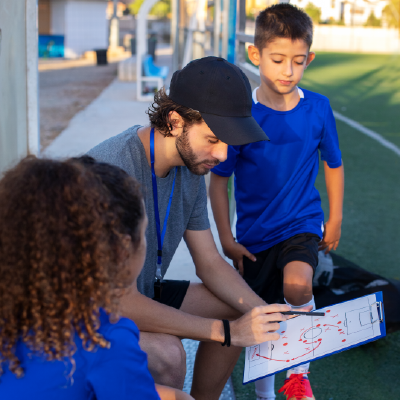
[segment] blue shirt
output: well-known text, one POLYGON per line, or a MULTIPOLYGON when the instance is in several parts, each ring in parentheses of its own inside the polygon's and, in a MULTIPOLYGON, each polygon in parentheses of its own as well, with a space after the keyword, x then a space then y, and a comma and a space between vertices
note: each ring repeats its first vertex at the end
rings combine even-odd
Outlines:
POLYGON ((294 109, 284 112, 271 109, 258 102, 253 91, 252 115, 270 138, 269 142, 265 141, 239 146, 229 146, 227 160, 212 169, 213 173, 226 177, 235 172, 235 194, 237 205, 237 220, 236 233, 238 241, 254 253, 265 250, 299 233, 313 233, 322 237, 322 233, 324 217, 319 194, 314 185, 319 167, 318 149, 322 160, 326 161, 330 168, 336 168, 342 165, 335 120, 327 97, 299 88, 300 100, 294 109))
POLYGON ((101 311, 101 326, 98 331, 111 343, 110 349, 99 348, 94 352, 88 352, 82 348, 82 342, 77 336, 76 341, 77 351, 73 357, 76 363, 76 369, 71 378, 67 375, 71 372, 71 363, 67 358, 65 362, 59 361, 47 361, 36 355, 29 356, 32 352, 20 341, 17 346, 17 355, 20 360, 25 371, 24 377, 18 378, 6 368, 0 382, 0 399, 15 400, 72 400, 95 400, 128 399, 159 400, 153 379, 150 374, 147 367, 147 355, 139 348, 139 331, 133 321, 123 318, 114 324, 110 323, 105 311, 101 311))

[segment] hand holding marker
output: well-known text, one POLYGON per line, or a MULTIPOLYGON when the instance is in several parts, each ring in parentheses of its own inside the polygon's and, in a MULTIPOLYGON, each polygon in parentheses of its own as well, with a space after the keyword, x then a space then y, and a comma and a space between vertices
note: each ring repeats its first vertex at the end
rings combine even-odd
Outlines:
POLYGON ((323 312, 313 312, 295 311, 284 311, 280 313, 284 315, 296 315, 313 316, 325 316, 325 313, 323 312))

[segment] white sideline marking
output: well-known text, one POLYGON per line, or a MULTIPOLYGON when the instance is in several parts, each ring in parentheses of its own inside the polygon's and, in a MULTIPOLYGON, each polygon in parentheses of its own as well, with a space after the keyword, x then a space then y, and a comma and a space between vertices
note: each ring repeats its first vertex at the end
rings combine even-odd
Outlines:
POLYGON ((375 140, 385 147, 391 150, 400 157, 400 148, 394 144, 387 140, 379 134, 365 127, 359 123, 343 115, 336 111, 333 111, 334 116, 338 119, 345 123, 375 140))

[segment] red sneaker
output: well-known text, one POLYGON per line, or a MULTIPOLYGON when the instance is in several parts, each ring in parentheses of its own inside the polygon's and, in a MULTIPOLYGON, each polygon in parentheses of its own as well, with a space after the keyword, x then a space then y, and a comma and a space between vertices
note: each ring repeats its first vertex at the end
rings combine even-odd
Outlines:
POLYGON ((284 392, 287 400, 315 400, 312 391, 309 380, 310 379, 304 378, 304 374, 291 374, 289 378, 286 379, 284 384, 280 390, 278 391, 279 393, 284 392))

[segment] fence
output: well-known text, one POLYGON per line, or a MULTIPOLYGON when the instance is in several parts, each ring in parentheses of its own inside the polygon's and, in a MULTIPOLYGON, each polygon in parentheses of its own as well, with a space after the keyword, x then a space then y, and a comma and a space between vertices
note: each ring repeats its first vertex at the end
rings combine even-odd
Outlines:
POLYGON ((395 29, 382 28, 362 27, 334 26, 326 25, 316 25, 314 29, 314 38, 312 50, 329 51, 372 53, 383 53, 392 54, 400 51, 400 42, 399 31, 395 29))
MULTIPOLYGON (((380 28, 356 26, 314 25, 314 34, 312 50, 321 51, 365 53, 374 53, 391 54, 400 52, 400 37, 398 29, 380 28)), ((255 26, 253 21, 246 22, 244 19, 244 24, 242 28, 239 27, 239 34, 241 34, 241 38, 247 42, 253 43, 253 38, 255 26)), ((244 51, 240 47, 241 45, 239 42, 239 51, 244 51)))

